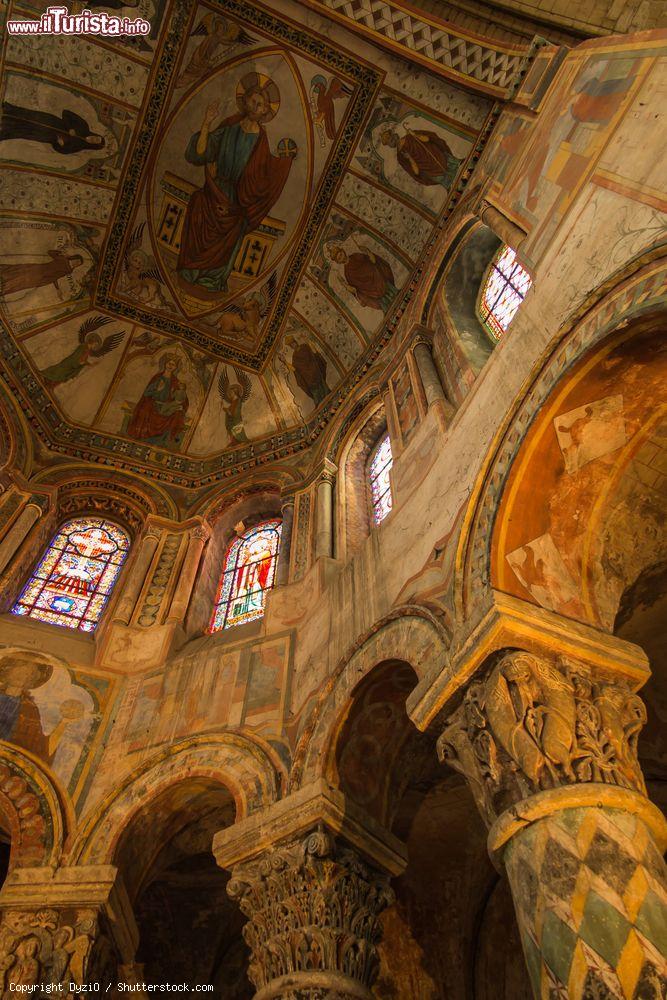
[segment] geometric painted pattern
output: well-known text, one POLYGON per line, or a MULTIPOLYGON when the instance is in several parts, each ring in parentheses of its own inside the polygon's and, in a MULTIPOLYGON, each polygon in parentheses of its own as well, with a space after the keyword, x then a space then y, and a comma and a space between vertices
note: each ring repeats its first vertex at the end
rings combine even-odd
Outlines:
POLYGON ((320 0, 321 5, 331 12, 354 21, 356 25, 378 34, 409 51, 410 55, 417 54, 435 63, 437 67, 470 77, 501 93, 509 91, 517 79, 527 54, 516 50, 504 51, 488 40, 484 44, 456 33, 443 23, 437 25, 420 19, 415 11, 402 8, 399 3, 389 3, 384 0, 320 0))
POLYGON ((667 994, 667 868, 645 823, 632 813, 608 808, 581 807, 563 810, 537 821, 514 836, 505 850, 504 861, 514 898, 525 956, 535 996, 549 1000, 591 1000, 610 997, 628 1000, 662 1000, 667 994))

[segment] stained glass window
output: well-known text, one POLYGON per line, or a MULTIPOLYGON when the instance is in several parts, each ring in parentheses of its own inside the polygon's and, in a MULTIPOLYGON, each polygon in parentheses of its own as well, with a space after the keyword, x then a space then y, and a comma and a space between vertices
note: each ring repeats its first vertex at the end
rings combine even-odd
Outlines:
POLYGON ((372 457, 369 468, 371 493, 374 519, 376 524, 380 524, 392 509, 392 497, 390 479, 389 475, 393 461, 389 435, 386 435, 378 444, 372 457))
POLYGON ((96 517, 81 517, 65 523, 54 537, 12 610, 14 614, 88 633, 94 631, 107 602, 129 549, 130 542, 125 532, 115 524, 96 517))
POLYGON ((210 627, 211 632, 254 620, 263 616, 267 592, 273 587, 281 534, 281 521, 276 519, 262 522, 235 539, 228 549, 216 599, 215 608, 210 627))
POLYGON ((510 246, 503 245, 494 258, 488 270, 482 286, 479 308, 482 321, 494 340, 499 340, 504 334, 531 286, 532 280, 529 274, 516 260, 516 253, 510 246))

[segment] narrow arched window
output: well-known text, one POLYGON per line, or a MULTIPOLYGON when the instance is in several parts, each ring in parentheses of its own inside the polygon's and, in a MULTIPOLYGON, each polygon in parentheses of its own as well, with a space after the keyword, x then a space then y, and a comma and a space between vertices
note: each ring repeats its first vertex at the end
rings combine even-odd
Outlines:
POLYGON ((281 534, 281 520, 275 519, 265 521, 246 531, 234 540, 227 550, 222 577, 218 589, 210 630, 212 632, 254 620, 263 616, 267 592, 273 587, 281 534))
POLYGON ((65 522, 56 534, 12 609, 12 613, 52 624, 85 632, 94 631, 104 610, 130 546, 130 541, 124 530, 109 521, 95 517, 81 517, 65 522))
POLYGON ((504 244, 494 257, 485 275, 480 292, 479 307, 480 318, 486 329, 495 341, 500 340, 504 334, 531 286, 532 280, 527 271, 517 262, 515 250, 504 244))
POLYGON ((372 455, 369 465, 369 478, 374 522, 379 525, 392 509, 392 499, 390 473, 393 461, 389 435, 387 434, 378 443, 372 455))

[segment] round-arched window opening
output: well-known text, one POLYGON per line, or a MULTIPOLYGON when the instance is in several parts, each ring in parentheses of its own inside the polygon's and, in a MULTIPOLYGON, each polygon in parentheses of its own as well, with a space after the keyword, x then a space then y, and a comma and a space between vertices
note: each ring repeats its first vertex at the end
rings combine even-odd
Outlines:
POLYGON ((13 614, 87 633, 94 631, 108 601, 130 547, 130 540, 126 532, 117 525, 104 519, 84 516, 73 519, 62 525, 51 541, 12 609, 13 614))
POLYGON ((495 342, 499 341, 505 333, 531 286, 532 280, 529 274, 516 260, 516 252, 507 245, 502 245, 491 262, 482 282, 478 304, 479 317, 487 331, 495 342))
POLYGON ((369 474, 369 481, 372 504, 373 517, 375 524, 380 524, 391 511, 393 504, 390 477, 390 472, 393 462, 390 439, 387 433, 377 444, 368 466, 369 474))
POLYGON ((282 522, 278 519, 266 520, 246 531, 232 542, 227 551, 223 572, 219 585, 209 631, 213 632, 251 621, 263 616, 267 592, 273 587, 281 536, 282 522))

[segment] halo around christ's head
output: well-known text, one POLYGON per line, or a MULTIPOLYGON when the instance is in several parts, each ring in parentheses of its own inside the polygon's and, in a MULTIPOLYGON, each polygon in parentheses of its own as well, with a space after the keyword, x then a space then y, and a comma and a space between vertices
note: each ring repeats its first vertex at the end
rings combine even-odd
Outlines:
POLYGON ((244 75, 237 84, 236 91, 237 106, 240 112, 246 112, 245 102, 248 95, 253 92, 262 92, 266 97, 268 108, 267 112, 260 120, 261 124, 265 124, 274 118, 280 107, 280 92, 278 87, 272 79, 264 74, 251 72, 244 75))

